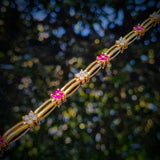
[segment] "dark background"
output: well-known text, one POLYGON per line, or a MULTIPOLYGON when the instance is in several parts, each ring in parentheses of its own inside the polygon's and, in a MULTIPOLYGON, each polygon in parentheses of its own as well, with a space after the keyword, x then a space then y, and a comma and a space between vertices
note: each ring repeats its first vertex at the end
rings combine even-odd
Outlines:
MULTIPOLYGON (((157 11, 160 6, 160 1, 148 0, 109 1, 103 0, 90 0, 86 1, 70 0, 52 0, 48 1, 36 0, 1 0, 0 5, 0 134, 2 135, 8 129, 15 124, 20 121, 22 116, 26 114, 31 110, 35 110, 42 102, 49 98, 49 94, 57 89, 62 87, 82 68, 84 69, 87 65, 93 61, 103 48, 109 48, 121 36, 123 36, 132 30, 133 26, 145 20, 153 11, 157 11)), ((140 40, 136 41, 122 54, 116 57, 107 68, 101 71, 95 76, 84 87, 80 87, 59 109, 57 108, 47 117, 42 122, 40 127, 36 127, 34 131, 27 134, 15 143, 11 145, 9 150, 1 158, 8 160, 17 159, 34 159, 87 160, 106 159, 111 160, 115 159, 138 160, 160 160, 160 154, 160 60, 160 24, 149 30, 140 40)))

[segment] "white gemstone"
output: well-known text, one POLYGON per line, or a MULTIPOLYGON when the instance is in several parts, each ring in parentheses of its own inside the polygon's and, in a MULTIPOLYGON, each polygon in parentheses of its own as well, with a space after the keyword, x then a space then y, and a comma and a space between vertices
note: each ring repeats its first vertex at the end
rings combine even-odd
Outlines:
POLYGON ((30 118, 28 121, 29 124, 33 123, 33 122, 30 118))
POLYGON ((37 116, 36 118, 35 114, 32 118, 33 120, 37 120, 37 116))
POLYGON ((79 79, 80 75, 79 73, 75 75, 77 76, 75 77, 78 77, 79 79))
POLYGON ((31 112, 30 111, 29 116, 33 117, 35 115, 31 112))
POLYGON ((87 77, 87 73, 84 73, 84 77, 87 77))
POLYGON ((157 19, 159 15, 156 13, 154 13, 150 16, 154 19, 157 19))
POLYGON ((29 120, 29 117, 26 115, 24 118, 25 121, 29 120))
POLYGON ((82 76, 80 76, 80 80, 83 80, 85 78, 82 76))

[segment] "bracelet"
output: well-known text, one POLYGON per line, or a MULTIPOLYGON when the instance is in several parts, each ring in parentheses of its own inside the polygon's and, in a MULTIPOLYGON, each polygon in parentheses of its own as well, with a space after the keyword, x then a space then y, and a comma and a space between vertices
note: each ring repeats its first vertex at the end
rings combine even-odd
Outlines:
POLYGON ((123 53, 124 50, 132 43, 138 38, 138 39, 145 34, 145 32, 149 30, 152 26, 156 26, 156 24, 160 22, 160 10, 156 11, 158 12, 154 12, 143 22, 133 27, 133 30, 123 37, 121 37, 116 41, 114 45, 107 50, 103 52, 98 56, 97 56, 95 61, 90 64, 85 70, 81 70, 79 73, 75 74, 75 77, 71 80, 63 87, 61 89, 57 89, 55 92, 50 95, 50 99, 46 101, 34 111, 30 111, 29 114, 22 117, 22 121, 18 123, 11 128, 2 135, 4 136, 0 136, 0 151, 1 153, 7 149, 9 145, 17 140, 25 134, 30 130, 33 130, 36 125, 40 125, 40 121, 50 114, 56 107, 57 105, 59 108, 62 103, 66 102, 66 98, 73 94, 79 87, 84 85, 85 83, 89 82, 89 79, 97 73, 101 68, 104 69, 104 67, 108 64, 110 60, 114 59, 119 53, 123 53))

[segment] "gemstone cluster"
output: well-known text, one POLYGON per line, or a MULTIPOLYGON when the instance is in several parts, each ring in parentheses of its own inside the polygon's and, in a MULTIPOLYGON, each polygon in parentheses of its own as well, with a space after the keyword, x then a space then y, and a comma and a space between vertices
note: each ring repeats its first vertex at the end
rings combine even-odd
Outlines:
POLYGON ((137 25, 133 28, 133 29, 137 35, 138 39, 139 38, 144 35, 145 29, 144 27, 139 24, 137 25))
POLYGON ((159 14, 155 12, 154 12, 148 17, 154 22, 153 26, 154 26, 158 23, 160 22, 160 14, 159 14))
POLYGON ((83 85, 87 82, 89 81, 89 77, 88 72, 81 70, 79 73, 75 74, 75 78, 83 85))
POLYGON ((35 125, 39 124, 39 120, 36 114, 32 111, 30 111, 28 115, 23 116, 22 118, 25 124, 28 124, 31 129, 33 129, 35 125))
POLYGON ((120 36, 119 40, 116 41, 115 45, 120 49, 121 53, 125 50, 123 49, 127 49, 128 45, 128 44, 127 40, 121 37, 120 36))
POLYGON ((100 56, 97 56, 97 59, 96 59, 98 63, 100 63, 103 69, 105 66, 106 66, 109 61, 109 56, 105 55, 107 54, 101 53, 100 56))
POLYGON ((64 93, 59 89, 57 89, 53 94, 52 92, 51 96, 54 102, 54 99, 56 101, 58 106, 59 106, 66 101, 66 97, 64 93))

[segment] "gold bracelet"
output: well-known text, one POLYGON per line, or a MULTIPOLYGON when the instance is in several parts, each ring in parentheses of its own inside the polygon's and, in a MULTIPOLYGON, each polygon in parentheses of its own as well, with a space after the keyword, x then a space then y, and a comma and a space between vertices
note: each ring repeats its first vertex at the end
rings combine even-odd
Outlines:
POLYGON ((40 125, 40 121, 44 118, 56 108, 56 106, 59 106, 66 101, 66 98, 72 94, 82 85, 82 87, 85 83, 89 82, 89 79, 97 73, 101 68, 103 69, 109 62, 111 60, 116 57, 119 53, 123 53, 124 50, 132 43, 138 38, 138 39, 145 34, 146 30, 147 31, 153 26, 160 22, 160 10, 156 11, 158 12, 154 12, 141 24, 139 24, 134 27, 132 31, 125 36, 116 41, 115 44, 106 51, 97 56, 96 60, 89 65, 85 70, 81 70, 79 73, 75 74, 75 78, 69 81, 65 86, 60 89, 58 89, 53 93, 51 95, 50 99, 46 101, 34 111, 30 111, 29 114, 22 117, 22 121, 15 125, 10 129, 3 134, 3 136, 0 136, 0 151, 2 152, 7 149, 9 145, 13 142, 17 140, 25 134, 30 130, 34 129, 35 125, 40 125))

